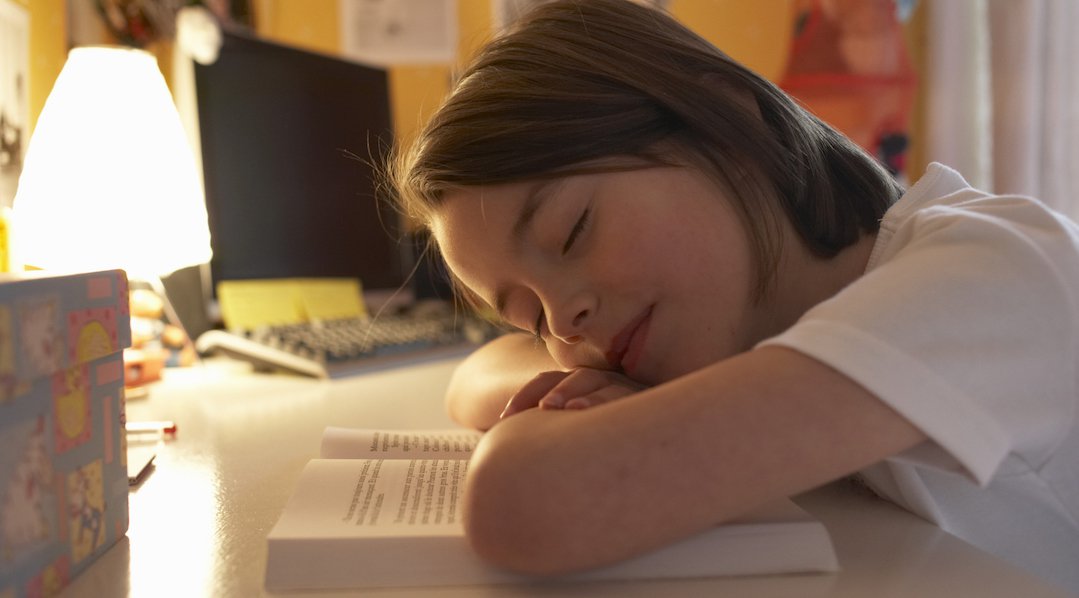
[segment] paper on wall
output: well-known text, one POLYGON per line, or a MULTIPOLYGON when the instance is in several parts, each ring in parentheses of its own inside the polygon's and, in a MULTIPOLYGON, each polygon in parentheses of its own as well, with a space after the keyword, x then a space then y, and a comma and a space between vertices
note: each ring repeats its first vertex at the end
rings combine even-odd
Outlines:
POLYGON ((346 56, 364 62, 380 65, 452 63, 456 57, 458 28, 456 0, 410 0, 403 2, 392 0, 351 0, 339 2, 339 21, 341 25, 342 50, 346 56))

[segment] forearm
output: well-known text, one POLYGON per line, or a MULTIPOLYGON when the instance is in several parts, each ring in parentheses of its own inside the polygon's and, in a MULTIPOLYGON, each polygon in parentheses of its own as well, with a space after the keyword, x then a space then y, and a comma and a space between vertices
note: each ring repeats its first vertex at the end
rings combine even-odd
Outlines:
POLYGON ((493 426, 510 398, 525 384, 541 372, 560 369, 542 344, 537 344, 533 337, 523 334, 507 334, 488 343, 471 354, 456 369, 447 390, 446 403, 449 414, 455 421, 465 426, 484 430, 493 426))
POLYGON ((787 349, 765 348, 709 367, 663 385, 605 405, 581 411, 532 410, 509 418, 485 436, 471 462, 463 512, 471 544, 482 556, 503 567, 533 574, 564 573, 606 564, 649 550, 747 511, 761 503, 800 492, 859 469, 924 440, 920 432, 860 386, 820 363, 787 349))

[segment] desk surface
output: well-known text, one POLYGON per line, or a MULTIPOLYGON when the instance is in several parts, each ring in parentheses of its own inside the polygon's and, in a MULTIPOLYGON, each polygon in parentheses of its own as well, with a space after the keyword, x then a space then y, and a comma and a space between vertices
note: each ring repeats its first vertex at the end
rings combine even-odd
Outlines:
MULTIPOLYGON (((250 374, 239 363, 219 362, 185 370, 169 371, 165 381, 150 388, 149 398, 128 402, 128 421, 168 419, 178 423, 178 437, 158 447, 155 469, 130 495, 130 533, 73 582, 64 596, 185 596, 245 597, 263 595, 267 534, 279 516, 304 463, 316 455, 324 426, 406 428, 445 427, 451 425, 441 406, 442 391, 455 362, 443 361, 381 372, 333 382, 281 375, 250 374)), ((1069 594, 1049 586, 917 518, 854 487, 836 483, 795 499, 824 522, 833 536, 842 570, 838 574, 770 576, 667 581, 390 590, 363 593, 367 596, 664 596, 687 595, 779 596, 898 596, 1063 597, 1069 594)))

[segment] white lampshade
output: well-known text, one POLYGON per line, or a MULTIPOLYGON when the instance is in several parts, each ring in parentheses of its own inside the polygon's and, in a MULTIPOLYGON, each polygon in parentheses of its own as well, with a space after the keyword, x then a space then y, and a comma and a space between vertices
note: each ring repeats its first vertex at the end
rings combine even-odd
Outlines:
POLYGON ((67 272, 122 268, 135 278, 164 276, 180 268, 209 262, 211 254, 204 197, 195 161, 170 94, 153 55, 141 50, 121 47, 80 47, 72 50, 41 113, 30 141, 13 207, 13 222, 19 259, 26 265, 67 272))

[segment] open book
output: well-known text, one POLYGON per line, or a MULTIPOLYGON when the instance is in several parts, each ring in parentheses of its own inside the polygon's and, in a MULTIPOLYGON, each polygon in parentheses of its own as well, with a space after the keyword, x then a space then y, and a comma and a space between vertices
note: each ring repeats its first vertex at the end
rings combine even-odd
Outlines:
MULTIPOLYGON (((269 535, 265 586, 272 590, 329 589, 507 583, 528 579, 493 568, 474 554, 465 537, 460 516, 460 500, 469 458, 481 434, 467 430, 388 431, 329 428, 324 433, 320 457, 307 463, 281 516, 269 535)), ((667 578, 833 571, 839 567, 825 527, 787 499, 739 520, 721 525, 675 544, 616 565, 573 576, 574 580, 667 578)))

